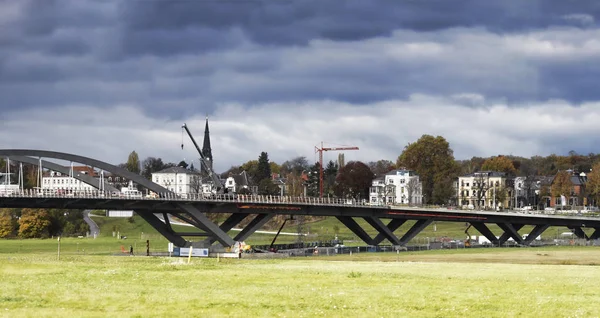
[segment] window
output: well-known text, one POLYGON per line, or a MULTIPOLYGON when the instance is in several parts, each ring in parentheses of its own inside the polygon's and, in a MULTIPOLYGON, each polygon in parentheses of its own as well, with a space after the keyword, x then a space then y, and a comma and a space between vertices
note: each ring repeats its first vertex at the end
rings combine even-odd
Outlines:
POLYGON ((394 184, 394 180, 393 179, 389 179, 389 184, 394 184))
POLYGON ((467 181, 466 186, 469 187, 469 183, 467 181))
POLYGON ((470 191, 466 190, 466 196, 469 196, 469 192, 470 191))
POLYGON ((402 184, 406 183, 405 182, 405 179, 401 179, 400 182, 402 184))
POLYGON ((159 183, 159 177, 156 177, 155 180, 156 183, 159 183))

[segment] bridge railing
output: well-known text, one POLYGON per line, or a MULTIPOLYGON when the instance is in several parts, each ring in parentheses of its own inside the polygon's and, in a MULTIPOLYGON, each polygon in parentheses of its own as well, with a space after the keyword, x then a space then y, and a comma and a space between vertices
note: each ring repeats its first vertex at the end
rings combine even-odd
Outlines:
POLYGON ((192 202, 196 201, 215 202, 229 202, 263 204, 296 204, 322 206, 385 206, 373 204, 365 200, 360 200, 339 198, 299 197, 267 195, 244 195, 222 194, 193 194, 179 195, 172 192, 143 196, 140 194, 131 194, 127 193, 92 190, 79 191, 75 190, 67 191, 42 191, 35 189, 25 189, 14 191, 0 191, 0 197, 51 198, 93 199, 128 200, 154 200, 181 201, 192 202))
MULTIPOLYGON (((0 191, 0 198, 4 197, 23 198, 55 198, 78 199, 96 199, 119 200, 150 200, 171 201, 194 202, 230 202, 241 203, 282 205, 293 204, 319 206, 367 207, 375 207, 390 208, 386 205, 376 205, 364 200, 360 200, 337 198, 299 197, 264 195, 252 195, 212 194, 208 195, 204 194, 196 194, 178 195, 171 192, 147 196, 143 196, 139 194, 130 194, 118 192, 95 191, 42 191, 35 189, 23 189, 25 190, 7 191, 0 191)), ((558 210, 554 211, 530 211, 526 212, 514 210, 504 212, 527 215, 534 214, 550 215, 571 216, 600 217, 600 213, 596 212, 592 212, 569 210, 562 211, 558 210)))

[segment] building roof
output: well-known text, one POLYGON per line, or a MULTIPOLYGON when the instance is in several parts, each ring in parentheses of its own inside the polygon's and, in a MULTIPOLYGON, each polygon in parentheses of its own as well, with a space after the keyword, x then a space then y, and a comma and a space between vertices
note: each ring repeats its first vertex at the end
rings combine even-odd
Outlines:
POLYGON ((385 175, 405 175, 412 176, 416 175, 416 172, 412 170, 400 169, 396 169, 386 173, 385 175))
POLYGON ((505 177, 508 175, 504 172, 492 171, 478 171, 473 173, 462 176, 465 177, 478 177, 482 175, 489 177, 505 177))
POLYGON ((175 173, 180 174, 198 174, 198 172, 192 171, 179 166, 174 166, 176 167, 170 167, 157 172, 151 173, 154 174, 171 174, 175 173))

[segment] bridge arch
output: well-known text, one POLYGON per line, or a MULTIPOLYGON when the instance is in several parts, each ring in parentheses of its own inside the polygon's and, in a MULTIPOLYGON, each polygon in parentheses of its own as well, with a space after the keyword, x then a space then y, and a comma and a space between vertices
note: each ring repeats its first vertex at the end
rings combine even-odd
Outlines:
POLYGON ((50 158, 69 161, 76 162, 92 166, 126 178, 150 190, 159 194, 162 193, 170 193, 171 191, 139 175, 133 173, 127 170, 105 162, 91 158, 73 154, 44 150, 22 149, 0 149, 0 157, 31 156, 35 157, 50 158))
MULTIPOLYGON (((35 158, 24 156, 9 156, 8 158, 12 161, 20 162, 29 164, 37 166, 41 165, 42 167, 68 175, 72 172, 66 167, 59 165, 55 163, 43 160, 39 160, 35 158)), ((75 171, 72 175, 73 178, 83 182, 98 189, 100 189, 99 182, 92 177, 75 171)), ((104 185, 103 189, 110 192, 119 191, 118 189, 111 185, 105 180, 103 180, 104 185)))

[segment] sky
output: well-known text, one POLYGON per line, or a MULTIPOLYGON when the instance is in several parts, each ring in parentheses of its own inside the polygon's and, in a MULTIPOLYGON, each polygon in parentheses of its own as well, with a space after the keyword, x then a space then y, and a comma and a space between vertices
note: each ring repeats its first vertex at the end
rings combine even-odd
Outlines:
MULTIPOLYGON (((0 148, 41 149, 73 153, 117 164, 124 162, 134 149, 142 159, 153 155, 167 162, 191 161, 198 165, 198 155, 188 137, 182 134, 181 125, 186 122, 198 142, 202 143, 205 117, 209 117, 215 171, 220 172, 258 157, 264 150, 272 161, 280 163, 301 155, 316 161, 315 146, 357 146, 361 150, 344 152, 346 160, 376 161, 384 158, 395 162, 405 146, 426 134, 446 137, 457 159, 503 154, 521 156, 600 152, 600 5, 597 1, 535 0, 480 1, 424 0, 332 0, 196 0, 0 0, 0 148)), ((337 159, 337 152, 325 152, 325 160, 337 159)))

